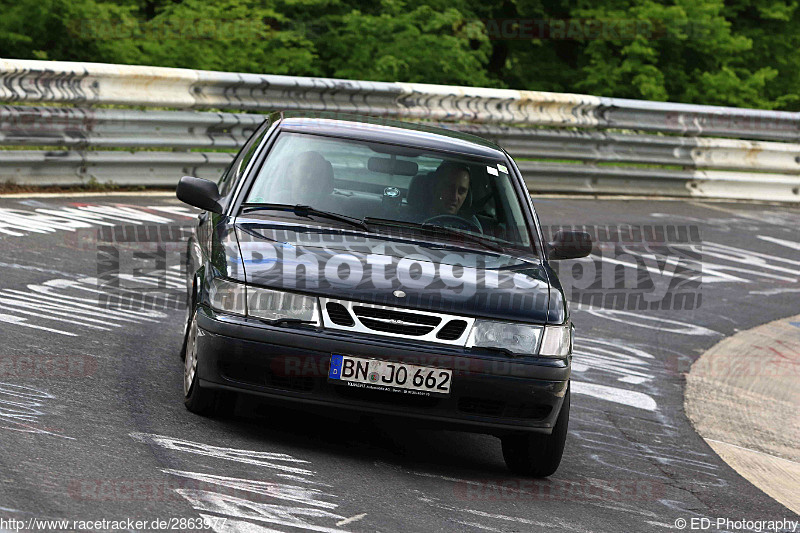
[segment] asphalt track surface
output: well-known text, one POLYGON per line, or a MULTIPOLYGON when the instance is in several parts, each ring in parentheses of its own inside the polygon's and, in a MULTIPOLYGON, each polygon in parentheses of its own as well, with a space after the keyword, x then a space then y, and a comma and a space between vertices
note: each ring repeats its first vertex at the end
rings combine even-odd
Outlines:
MULTIPOLYGON (((99 304, 97 243, 81 239, 103 225, 187 225, 194 216, 173 198, 151 197, 0 199, 0 515, 3 519, 136 520, 213 517, 217 531, 668 531, 681 519, 782 520, 799 518, 746 481, 719 459, 692 428, 683 411, 683 375, 698 356, 727 335, 800 312, 799 208, 794 207, 673 201, 542 199, 535 201, 542 224, 681 224, 697 226, 703 241, 702 304, 695 310, 636 311, 576 310, 573 316, 578 329, 574 360, 572 408, 566 451, 559 471, 546 481, 517 479, 506 470, 496 437, 418 428, 386 420, 363 420, 291 409, 254 400, 241 400, 233 419, 206 419, 189 413, 182 404, 182 366, 178 355, 184 317, 182 308, 122 314, 99 304)), ((165 281, 170 289, 180 289, 179 260, 169 259, 165 281)), ((708 530, 742 530, 713 524, 708 530)), ((121 279, 131 264, 121 260, 121 279)))

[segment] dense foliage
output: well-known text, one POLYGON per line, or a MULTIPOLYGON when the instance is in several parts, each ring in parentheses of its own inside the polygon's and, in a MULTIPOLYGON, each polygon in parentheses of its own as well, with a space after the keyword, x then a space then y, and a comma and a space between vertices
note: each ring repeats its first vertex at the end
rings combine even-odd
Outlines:
POLYGON ((800 14, 797 0, 543 0, 383 0, 376 2, 337 0, 0 0, 0 57, 140 64, 233 71, 588 93, 597 95, 792 110, 800 109, 800 14))

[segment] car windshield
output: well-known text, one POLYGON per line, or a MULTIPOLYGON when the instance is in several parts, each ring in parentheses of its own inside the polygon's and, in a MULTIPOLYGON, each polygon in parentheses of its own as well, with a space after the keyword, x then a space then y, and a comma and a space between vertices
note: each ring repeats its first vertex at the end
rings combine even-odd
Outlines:
POLYGON ((482 239, 531 252, 532 247, 520 200, 508 175, 507 160, 478 158, 365 141, 285 132, 280 135, 253 183, 245 201, 245 206, 264 204, 299 205, 364 221, 368 227, 401 225, 407 228, 441 226, 449 229, 446 235, 469 234, 476 243, 482 239))

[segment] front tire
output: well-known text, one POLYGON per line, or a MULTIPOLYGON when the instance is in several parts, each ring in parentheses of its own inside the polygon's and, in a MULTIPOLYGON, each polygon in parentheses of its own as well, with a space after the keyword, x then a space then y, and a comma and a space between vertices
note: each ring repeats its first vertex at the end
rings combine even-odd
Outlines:
POLYGON ((562 456, 567 434, 570 405, 570 391, 568 387, 563 404, 555 425, 550 435, 532 434, 518 434, 502 437, 502 451, 507 467, 515 474, 531 477, 547 477, 556 472, 560 463, 562 456))
POLYGON ((183 339, 179 356, 183 362, 186 359, 187 345, 191 322, 195 308, 196 292, 195 294, 196 280, 195 280, 192 285, 191 291, 189 292, 190 296, 187 298, 185 318, 184 319, 184 328, 183 339))
POLYGON ((198 354, 197 339, 199 332, 197 322, 197 312, 195 308, 192 313, 186 336, 183 383, 184 387, 184 404, 189 411, 202 416, 224 416, 231 415, 234 411, 236 399, 236 394, 228 391, 216 391, 201 387, 197 373, 198 354))

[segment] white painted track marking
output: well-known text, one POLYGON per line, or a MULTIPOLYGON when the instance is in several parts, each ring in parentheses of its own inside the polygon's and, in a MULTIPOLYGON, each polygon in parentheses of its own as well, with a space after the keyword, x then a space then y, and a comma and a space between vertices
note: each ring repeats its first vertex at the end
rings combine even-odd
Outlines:
POLYGON ((572 392, 632 407, 649 411, 655 411, 658 405, 652 397, 644 393, 622 389, 619 388, 572 380, 571 385, 572 392))

